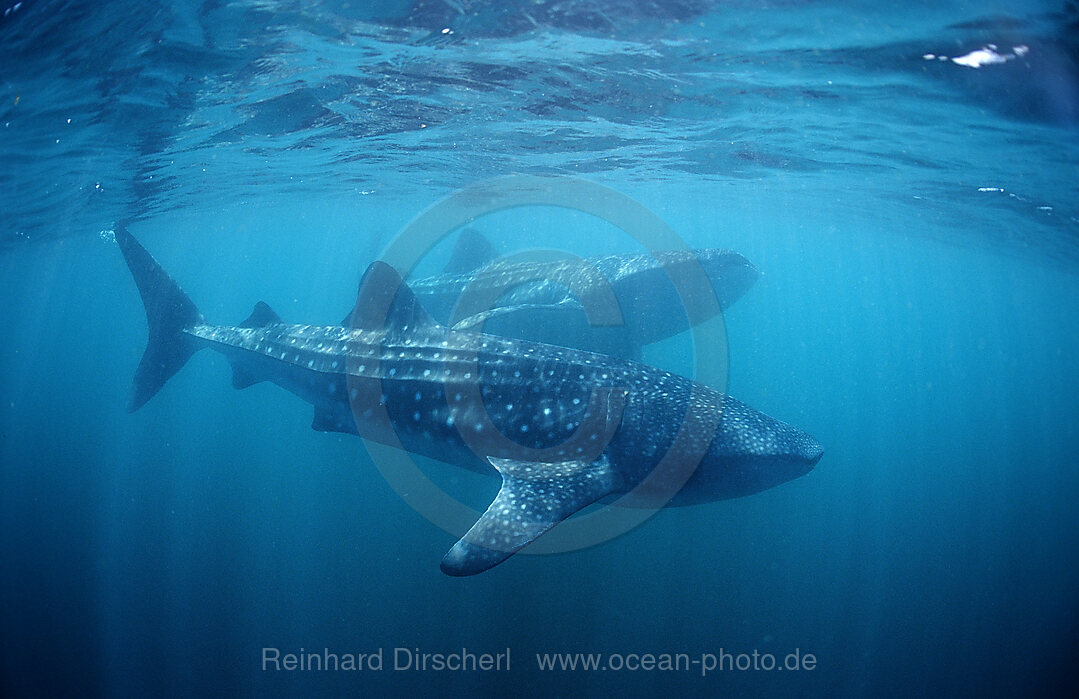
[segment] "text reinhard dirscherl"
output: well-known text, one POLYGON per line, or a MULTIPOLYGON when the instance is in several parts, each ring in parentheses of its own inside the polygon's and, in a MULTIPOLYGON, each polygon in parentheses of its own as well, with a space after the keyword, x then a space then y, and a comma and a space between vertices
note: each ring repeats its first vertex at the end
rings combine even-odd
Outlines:
POLYGON ((476 653, 463 648, 459 651, 430 653, 411 648, 397 647, 386 653, 382 647, 367 653, 335 653, 326 648, 319 652, 309 652, 302 648, 297 652, 282 653, 279 648, 263 647, 262 652, 262 671, 362 671, 379 672, 385 669, 396 671, 439 672, 510 671, 510 649, 495 653, 486 652, 476 653))

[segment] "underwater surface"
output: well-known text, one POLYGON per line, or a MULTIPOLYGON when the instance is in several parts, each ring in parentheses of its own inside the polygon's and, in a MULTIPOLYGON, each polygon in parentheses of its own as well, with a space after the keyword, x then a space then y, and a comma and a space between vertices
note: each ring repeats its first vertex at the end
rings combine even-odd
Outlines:
MULTIPOLYGON (((9 0, 0 10, 0 651, 0 691, 4 696, 87 695, 470 694, 578 695, 584 693, 800 696, 1068 696, 1079 690, 1079 365, 1079 7, 1074 1, 911 3, 671 0, 395 0, 388 2, 112 2, 9 0), (517 556, 475 577, 447 577, 438 565, 456 539, 393 487, 356 436, 312 430, 311 406, 269 382, 234 391, 228 361, 200 351, 138 413, 125 412, 133 376, 148 338, 142 302, 114 239, 120 226, 138 238, 213 323, 240 324, 264 300, 288 323, 336 326, 353 305, 364 268, 393 249, 413 257, 412 281, 439 274, 463 228, 482 234, 502 257, 543 248, 585 257, 639 253, 657 246, 632 234, 638 206, 670 229, 684 247, 737 250, 761 275, 709 330, 719 341, 686 333, 643 347, 643 362, 693 377, 813 436, 825 451, 811 472, 752 496, 662 510, 625 534, 578 551, 517 556), (313 669, 310 655, 359 656, 360 670, 313 669), (438 217, 446 202, 463 202, 468 218, 438 217), (274 664, 288 653, 305 660, 300 668, 274 664)), ((480 513, 499 490, 496 478, 417 457, 430 482, 480 513)))

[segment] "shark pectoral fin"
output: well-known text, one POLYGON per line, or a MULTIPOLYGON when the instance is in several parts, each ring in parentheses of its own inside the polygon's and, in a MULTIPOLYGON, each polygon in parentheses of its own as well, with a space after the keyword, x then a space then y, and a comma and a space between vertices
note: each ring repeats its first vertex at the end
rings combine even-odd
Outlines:
POLYGON ((583 306, 574 299, 567 299, 557 303, 545 304, 523 304, 493 308, 465 318, 453 325, 453 329, 460 330, 482 329, 482 325, 491 320, 501 320, 513 323, 519 323, 520 327, 526 327, 536 323, 565 322, 568 314, 580 313, 582 318, 587 322, 583 306))
POLYGON ((516 306, 490 309, 465 318, 456 323, 451 327, 455 330, 469 330, 475 328, 483 329, 481 328, 489 319, 511 313, 522 307, 516 306))
POLYGON ((619 482, 604 455, 592 462, 532 463, 489 457, 490 461, 503 476, 503 484, 492 504, 460 541, 451 548, 441 563, 441 570, 448 575, 465 576, 477 574, 497 565, 561 521, 614 491, 619 482))

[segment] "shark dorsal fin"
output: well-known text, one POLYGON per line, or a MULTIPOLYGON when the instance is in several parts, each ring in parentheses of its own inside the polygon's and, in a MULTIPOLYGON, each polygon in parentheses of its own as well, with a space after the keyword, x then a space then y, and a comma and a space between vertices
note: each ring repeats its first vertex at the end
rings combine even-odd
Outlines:
POLYGON ((441 327, 419 302, 412 290, 393 267, 382 261, 375 261, 368 268, 361 281, 356 305, 342 323, 348 327, 356 329, 376 330, 385 329, 395 332, 402 332, 421 327, 441 327))
POLYGON ((472 272, 496 259, 498 255, 489 240, 482 233, 470 228, 462 231, 456 240, 450 260, 443 269, 444 274, 466 274, 472 272))
POLYGON ((441 563, 441 569, 449 575, 464 576, 480 573, 498 564, 563 520, 616 490, 620 484, 605 454, 593 462, 575 461, 555 463, 533 463, 493 457, 488 459, 503 477, 503 484, 497 496, 486 511, 460 541, 451 548, 441 563))
POLYGON ((278 324, 282 322, 280 318, 266 302, 258 301, 249 317, 238 326, 244 328, 259 328, 274 324, 278 324))

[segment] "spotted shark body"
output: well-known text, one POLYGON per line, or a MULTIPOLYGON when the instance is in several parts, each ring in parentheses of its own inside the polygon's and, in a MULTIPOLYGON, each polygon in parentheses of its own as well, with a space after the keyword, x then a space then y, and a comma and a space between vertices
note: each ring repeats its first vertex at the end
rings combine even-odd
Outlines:
POLYGON ((459 237, 449 264, 441 275, 414 280, 409 285, 434 318, 453 327, 591 351, 640 362, 642 346, 669 338, 720 313, 741 297, 760 275, 755 265, 737 252, 719 249, 676 250, 582 258, 518 260, 497 257, 491 244, 480 233, 467 228, 459 237), (585 308, 611 312, 589 314, 585 308))
POLYGON ((263 302, 239 327, 207 324, 187 296, 129 233, 120 229, 115 235, 143 298, 149 326, 148 346, 136 373, 129 410, 139 409, 197 350, 208 347, 225 355, 233 367, 233 383, 238 389, 262 381, 274 382, 315 406, 314 429, 350 433, 446 462, 502 475, 502 487, 490 507, 442 561, 442 570, 451 575, 472 575, 498 564, 561 521, 594 502, 632 492, 675 492, 670 504, 687 504, 748 495, 806 474, 821 457, 821 446, 811 437, 740 402, 683 377, 626 360, 568 348, 449 328, 431 317, 394 269, 378 261, 368 267, 347 326, 287 325, 263 302))

